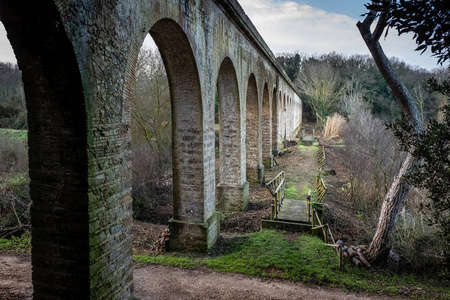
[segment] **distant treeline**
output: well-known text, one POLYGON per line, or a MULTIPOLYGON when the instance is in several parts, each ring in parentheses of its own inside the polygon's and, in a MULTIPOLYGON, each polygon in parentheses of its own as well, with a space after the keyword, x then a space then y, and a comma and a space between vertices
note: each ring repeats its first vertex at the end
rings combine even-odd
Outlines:
MULTIPOLYGON (((326 64, 336 73, 343 91, 349 83, 358 87, 358 92, 362 94, 364 100, 371 107, 372 113, 385 122, 390 122, 400 116, 402 110, 397 100, 381 76, 371 56, 367 55, 357 55, 347 56, 333 52, 328 54, 324 54, 319 56, 309 56, 304 54, 298 53, 285 53, 279 54, 277 58, 279 63, 283 66, 288 76, 297 86, 302 93, 304 91, 299 83, 301 74, 305 74, 304 69, 316 65, 326 64)), ((416 101, 422 118, 426 121, 429 117, 435 117, 438 111, 439 106, 447 101, 441 95, 434 93, 430 93, 426 88, 426 80, 431 77, 439 79, 448 77, 449 69, 445 68, 436 68, 431 71, 422 68, 410 66, 397 58, 391 58, 390 60, 394 69, 411 93, 416 101)), ((339 112, 339 105, 335 105, 334 112, 339 112)))

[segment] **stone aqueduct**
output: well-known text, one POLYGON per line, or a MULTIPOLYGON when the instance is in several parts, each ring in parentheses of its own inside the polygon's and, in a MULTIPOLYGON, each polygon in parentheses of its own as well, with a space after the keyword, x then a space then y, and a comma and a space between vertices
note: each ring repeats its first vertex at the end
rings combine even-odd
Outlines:
POLYGON ((0 15, 22 71, 29 118, 29 165, 33 231, 32 248, 34 299, 130 299, 133 293, 132 278, 130 156, 131 95, 133 91, 134 69, 140 47, 147 33, 152 36, 164 60, 171 92, 173 128, 173 154, 174 214, 170 224, 172 234, 171 247, 182 249, 203 251, 213 245, 219 233, 219 215, 216 210, 243 210, 248 198, 248 182, 260 182, 264 168, 282 146, 282 141, 295 135, 301 122, 302 103, 291 82, 276 62, 275 58, 236 0, 44 0, 40 1, 0 0, 0 15), (215 179, 214 102, 217 90, 220 104, 220 177, 215 179))

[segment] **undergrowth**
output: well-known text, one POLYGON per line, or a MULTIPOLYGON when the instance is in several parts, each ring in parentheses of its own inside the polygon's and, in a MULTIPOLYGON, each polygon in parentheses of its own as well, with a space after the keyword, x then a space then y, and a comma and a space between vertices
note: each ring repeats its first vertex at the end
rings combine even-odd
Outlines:
POLYGON ((345 291, 362 292, 387 295, 401 295, 407 291, 409 296, 420 298, 446 299, 450 293, 450 289, 443 284, 426 282, 411 275, 394 274, 386 271, 369 270, 353 268, 348 263, 342 271, 338 267, 338 260, 335 252, 316 237, 305 235, 291 241, 283 234, 272 231, 262 231, 241 236, 231 241, 217 244, 226 244, 226 248, 214 249, 207 255, 199 255, 176 253, 166 253, 155 256, 134 255, 134 260, 139 263, 158 264, 188 268, 207 267, 219 272, 240 273, 253 276, 279 278, 340 288, 345 291), (413 291, 418 291, 416 295, 413 291))
POLYGON ((287 185, 285 189, 285 198, 288 199, 298 199, 296 200, 302 199, 302 196, 298 188, 298 182, 292 181, 291 182, 287 182, 287 185))
POLYGON ((25 233, 20 236, 21 237, 12 236, 11 238, 7 239, 0 239, 0 251, 13 252, 30 253, 31 251, 31 237, 30 233, 25 233))
POLYGON ((29 130, 20 130, 12 129, 0 128, 0 135, 4 136, 8 136, 17 140, 18 140, 22 141, 27 139, 28 131, 29 130))

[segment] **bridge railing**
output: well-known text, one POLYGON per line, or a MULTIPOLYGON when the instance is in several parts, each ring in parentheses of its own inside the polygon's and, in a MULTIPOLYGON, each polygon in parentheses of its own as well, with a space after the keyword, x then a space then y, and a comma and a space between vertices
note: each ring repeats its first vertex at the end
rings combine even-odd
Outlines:
POLYGON ((323 145, 319 148, 318 157, 318 164, 319 172, 321 173, 325 164, 326 160, 325 149, 323 145))
POLYGON ((312 212, 312 225, 311 230, 313 231, 317 230, 321 230, 323 235, 323 239, 325 243, 325 245, 331 247, 335 250, 338 257, 339 263, 339 267, 341 270, 343 261, 342 256, 342 244, 336 244, 336 243, 328 223, 324 224, 323 224, 322 220, 321 215, 318 210, 321 209, 321 205, 320 208, 317 208, 313 207, 312 212), (330 241, 331 243, 328 242, 330 241))
POLYGON ((327 188, 323 180, 319 174, 316 178, 315 191, 316 201, 314 202, 322 203, 325 197, 327 190, 327 188))
POLYGON ((279 210, 280 210, 282 203, 285 197, 285 192, 286 182, 285 175, 284 171, 282 171, 274 178, 270 181, 266 183, 265 184, 266 188, 269 190, 273 197, 272 211, 271 216, 271 220, 273 220, 277 218, 279 210))

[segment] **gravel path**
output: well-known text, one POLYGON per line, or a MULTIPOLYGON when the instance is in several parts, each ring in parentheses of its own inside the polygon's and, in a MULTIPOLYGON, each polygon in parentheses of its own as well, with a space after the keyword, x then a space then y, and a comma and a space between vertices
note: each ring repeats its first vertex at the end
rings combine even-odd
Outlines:
MULTIPOLYGON (((153 299, 181 299, 185 300, 194 299, 231 299, 236 300, 243 299, 247 300, 266 299, 319 299, 324 300, 333 299, 337 300, 346 299, 394 299, 366 295, 347 293, 337 289, 332 289, 314 286, 307 286, 303 284, 277 280, 254 278, 242 275, 218 273, 205 269, 188 270, 184 269, 151 265, 144 265, 136 264, 134 272, 135 297, 142 300, 153 299)), ((31 261, 29 255, 17 255, 5 254, 0 256, 0 299, 32 299, 31 270, 31 261)))

